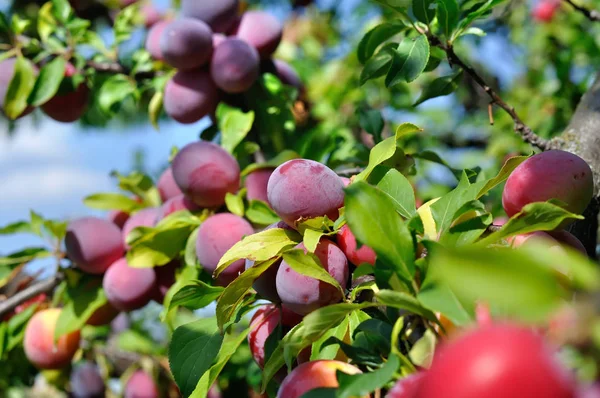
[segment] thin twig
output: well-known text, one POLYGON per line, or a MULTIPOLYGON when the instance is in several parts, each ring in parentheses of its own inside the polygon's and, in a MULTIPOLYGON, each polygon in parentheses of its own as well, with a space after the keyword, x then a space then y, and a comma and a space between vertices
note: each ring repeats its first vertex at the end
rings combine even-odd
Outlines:
POLYGON ((477 72, 472 67, 468 65, 459 58, 455 52, 452 45, 443 43, 435 36, 428 34, 428 38, 431 45, 442 49, 446 54, 450 65, 457 65, 463 69, 487 94, 491 98, 492 102, 501 108, 511 116, 515 124, 514 129, 523 139, 526 142, 537 147, 542 150, 548 149, 548 141, 536 135, 531 128, 526 125, 518 115, 513 107, 504 102, 497 92, 491 88, 477 72))
MULTIPOLYGON (((128 75, 132 72, 119 63, 115 62, 98 62, 89 60, 85 64, 90 68, 94 69, 99 72, 111 73, 116 74, 124 74, 128 75)), ((152 78, 157 74, 153 71, 144 71, 135 73, 135 78, 152 78)))
POLYGON ((356 167, 354 168, 349 168, 336 171, 336 174, 343 177, 348 177, 358 174, 364 170, 364 167, 356 167))
POLYGON ((599 12, 595 10, 590 10, 582 6, 580 6, 576 4, 571 0, 565 0, 563 1, 567 3, 582 14, 591 21, 597 22, 600 21, 600 12, 599 12))
POLYGON ((10 297, 0 302, 0 318, 19 305, 35 297, 40 294, 50 292, 56 288, 64 279, 64 275, 59 272, 50 278, 30 286, 10 297))

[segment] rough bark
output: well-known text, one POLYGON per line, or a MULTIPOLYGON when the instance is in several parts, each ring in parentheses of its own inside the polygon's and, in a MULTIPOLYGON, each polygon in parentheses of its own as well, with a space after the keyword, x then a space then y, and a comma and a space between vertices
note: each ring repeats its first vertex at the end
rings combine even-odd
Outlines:
POLYGON ((571 231, 582 241, 591 257, 597 258, 596 252, 598 229, 598 217, 600 210, 600 71, 593 84, 581 100, 571 121, 562 135, 550 142, 551 149, 562 149, 576 154, 585 160, 590 166, 594 175, 594 197, 584 215, 586 219, 572 225, 571 231))

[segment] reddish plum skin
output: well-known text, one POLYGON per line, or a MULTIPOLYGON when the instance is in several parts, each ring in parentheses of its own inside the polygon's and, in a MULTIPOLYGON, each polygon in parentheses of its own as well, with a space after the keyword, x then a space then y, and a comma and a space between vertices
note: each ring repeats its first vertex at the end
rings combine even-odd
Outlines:
POLYGON ((101 375, 97 366, 90 362, 83 362, 74 367, 73 371, 71 373, 70 378, 71 390, 74 398, 99 398, 105 396, 105 385, 101 375))
POLYGON ((165 28, 169 25, 169 21, 160 21, 153 25, 147 34, 145 46, 146 49, 154 59, 159 60, 163 60, 163 55, 160 46, 160 39, 165 28))
POLYGON ((80 333, 78 330, 62 336, 54 344, 54 337, 55 329, 62 309, 52 308, 37 312, 29 321, 26 327, 24 336, 23 345, 26 356, 31 363, 40 369, 59 369, 68 366, 79 347, 80 333))
MULTIPOLYGON (((277 274, 276 281, 277 292, 282 302, 291 310, 301 315, 305 315, 318 308, 338 302, 342 299, 340 292, 332 285, 298 273, 291 268, 286 262, 282 261, 277 274)), ((315 250, 315 254, 325 269, 342 287, 346 286, 349 275, 348 263, 344 254, 334 243, 327 239, 321 239, 315 250)), ((305 249, 303 242, 295 248, 305 249)))
POLYGON ((129 214, 125 212, 116 210, 112 211, 110 211, 107 217, 110 221, 116 225, 121 229, 122 229, 129 218, 129 214))
POLYGON ((535 20, 542 23, 547 23, 552 22, 553 18, 560 6, 559 2, 551 0, 540 0, 535 6, 532 12, 532 15, 535 20))
POLYGON ((132 230, 138 227, 151 227, 155 225, 157 218, 159 214, 159 209, 155 208, 147 208, 141 210, 134 214, 130 216, 129 220, 125 224, 122 231, 122 240, 125 244, 126 249, 130 249, 126 242, 127 241, 127 237, 132 230))
POLYGON ((162 201, 165 202, 170 199, 174 197, 178 196, 182 194, 181 190, 176 183, 173 176, 172 168, 168 167, 161 175, 158 181, 157 185, 162 201))
POLYGON ((234 94, 243 92, 249 89, 259 77, 260 67, 260 59, 257 50, 244 41, 236 38, 228 38, 215 49, 211 62, 211 76, 216 85, 225 92, 234 94))
POLYGON ((349 178, 345 177, 341 177, 342 182, 344 186, 345 187, 347 187, 351 184, 351 180, 349 178))
POLYGON ((301 364, 290 373, 283 381, 278 391, 277 398, 298 398, 312 389, 329 387, 334 388, 339 386, 337 379, 337 371, 339 370, 345 373, 352 374, 362 373, 359 369, 347 363, 333 360, 319 360, 301 364))
POLYGON ((120 230, 116 225, 109 221, 94 217, 85 217, 73 221, 68 225, 65 241, 66 251, 69 259, 75 263, 82 271, 92 274, 101 274, 105 272, 111 264, 123 255, 124 249, 120 230))
POLYGON ((557 150, 551 150, 533 156, 519 165, 508 178, 503 194, 503 206, 507 215, 511 217, 519 212, 525 205, 535 202, 544 202, 551 199, 557 199, 567 204, 567 210, 580 215, 585 209, 593 196, 593 177, 591 169, 584 160, 575 155, 568 152, 557 150))
MULTIPOLYGON (((75 91, 64 93, 65 94, 56 95, 47 102, 41 106, 42 109, 46 115, 55 120, 64 123, 71 123, 81 118, 87 109, 89 93, 90 91, 85 82, 82 82, 75 91)), ((65 77, 68 78, 76 74, 77 70, 72 64, 68 63, 65 70, 65 77)))
POLYGON ((159 398, 160 394, 158 387, 152 377, 142 370, 138 370, 129 378, 126 384, 124 394, 124 398, 159 398))
POLYGON ((367 263, 373 266, 375 265, 376 255, 373 249, 365 245, 361 246, 357 251, 357 242, 348 225, 346 224, 338 231, 337 238, 337 244, 347 257, 350 262, 356 266, 367 263))
POLYGON ((265 344, 268 337, 274 332, 281 320, 281 311, 275 306, 270 304, 264 306, 257 310, 251 320, 250 327, 250 331, 248 335, 248 342, 253 358, 261 369, 264 369, 265 359, 265 344))
MULTIPOLYGON (((272 265, 255 280, 253 287, 260 296, 272 302, 279 302, 280 300, 276 288, 276 280, 277 272, 281 263, 281 259, 272 265)), ((280 221, 266 227, 263 231, 275 228, 279 228, 288 230, 292 230, 289 226, 282 221, 280 221)), ((246 270, 254 266, 255 262, 251 260, 245 260, 245 268, 246 270)))
POLYGON ((161 21, 162 16, 156 7, 150 3, 143 5, 141 9, 141 13, 144 19, 144 23, 146 28, 150 28, 161 21))
POLYGON ((280 60, 273 60, 277 75, 282 82, 283 83, 295 87, 302 95, 305 91, 305 87, 300 77, 297 73, 293 68, 293 67, 284 61, 280 60))
POLYGON ((226 193, 234 193, 238 190, 240 182, 240 170, 237 161, 227 152, 218 145, 205 141, 200 141, 187 145, 181 149, 172 162, 173 174, 176 182, 180 189, 198 205, 202 207, 218 207, 224 204, 226 193))
POLYGON ((200 67, 206 64, 209 60, 213 50, 212 36, 212 32, 209 26, 205 23, 199 20, 190 18, 180 18, 166 26, 160 37, 160 48, 164 61, 174 67, 181 70, 188 70, 200 67))
POLYGON ((408 376, 398 380, 392 389, 388 393, 385 398, 416 398, 418 393, 419 388, 425 374, 426 373, 420 372, 408 376))
POLYGON ((103 280, 103 286, 109 303, 117 309, 121 311, 132 311, 143 307, 154 297, 156 286, 156 276, 153 268, 134 268, 129 266, 125 258, 122 258, 114 263, 105 274, 103 280))
POLYGON ((249 11, 244 13, 237 28, 235 35, 239 38, 256 48, 261 58, 265 59, 269 57, 275 52, 281 41, 283 31, 283 27, 279 20, 269 13, 264 11, 249 11))
POLYGON ((213 49, 214 49, 226 40, 227 38, 228 37, 223 34, 219 33, 215 33, 212 37, 213 45, 213 49))
POLYGON ((175 282, 175 277, 176 271, 179 266, 179 261, 172 261, 166 265, 154 267, 154 271, 156 276, 156 284, 157 290, 155 300, 161 304, 164 300, 165 296, 169 289, 175 282))
MULTIPOLYGON (((210 273, 214 272, 222 256, 235 244, 240 241, 243 237, 254 233, 252 226, 244 219, 236 215, 228 213, 220 213, 210 217, 202 223, 199 229, 196 245, 196 251, 198 259, 203 269, 210 273)), ((245 260, 238 260, 232 264, 222 272, 217 280, 218 284, 226 286, 234 280, 240 272, 244 270, 245 260)))
POLYGON ((449 342, 438 351, 431 367, 424 377, 417 398, 436 398, 440 397, 451 398, 527 398, 534 397, 557 398, 575 398, 575 384, 564 369, 560 368, 552 352, 541 337, 528 329, 508 324, 496 324, 469 332, 456 340, 449 342))
POLYGON ((253 172, 248 175, 245 180, 245 186, 247 190, 247 194, 246 195, 248 200, 259 200, 268 203, 267 188, 269 179, 274 169, 268 168, 263 168, 265 169, 260 169, 253 172))
POLYGON ((185 196, 186 195, 181 194, 166 201, 160 208, 158 217, 157 222, 176 212, 180 211, 187 210, 191 212, 195 212, 200 209, 192 200, 185 196))
POLYGON ((201 70, 179 71, 167 82, 164 94, 164 102, 165 112, 173 119, 182 124, 189 124, 197 122, 214 111, 219 101, 219 92, 207 71, 201 70))
POLYGON ((238 0, 181 0, 181 12, 183 16, 195 18, 203 21, 209 25, 214 32, 223 33, 228 31, 233 25, 237 18, 238 4, 238 0))
POLYGON ((109 303, 107 303, 95 310, 86 323, 88 325, 95 326, 99 326, 106 325, 113 321, 120 312, 109 303))
POLYGON ((303 218, 310 218, 327 215, 331 219, 338 219, 338 209, 343 206, 344 197, 343 182, 333 171, 324 165, 314 161, 305 159, 293 159, 276 168, 269 180, 268 187, 268 195, 269 203, 278 215, 289 225, 294 228, 297 220, 303 218))

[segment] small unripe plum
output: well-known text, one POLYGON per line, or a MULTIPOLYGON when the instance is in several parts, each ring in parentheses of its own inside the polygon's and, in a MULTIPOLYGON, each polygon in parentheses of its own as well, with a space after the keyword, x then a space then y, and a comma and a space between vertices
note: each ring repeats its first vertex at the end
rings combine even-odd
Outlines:
POLYGON ((556 13, 560 6, 560 4, 558 1, 550 0, 540 0, 534 7, 532 14, 534 20, 544 23, 548 23, 552 21, 556 13))
POLYGON ((132 230, 138 227, 152 227, 154 226, 159 215, 159 208, 145 208, 131 215, 129 219, 125 224, 122 231, 122 240, 124 243, 127 250, 130 248, 127 244, 127 237, 132 230))
POLYGON ((243 14, 239 24, 235 33, 236 36, 245 41, 256 48, 261 58, 267 58, 275 52, 281 40, 283 32, 283 27, 280 21, 271 14, 264 11, 248 11, 243 14))
POLYGON ((281 312, 275 305, 269 304, 259 308, 251 319, 250 327, 250 331, 248 335, 248 342, 253 358, 261 369, 264 369, 265 359, 265 344, 268 337, 272 334, 279 324, 281 320, 281 312))
POLYGON ((284 163, 275 169, 269 180, 267 193, 270 205, 281 218, 289 225, 295 228, 297 219, 310 218, 327 215, 331 219, 335 220, 338 216, 338 209, 342 207, 344 199, 343 182, 333 171, 323 164, 308 159, 295 159, 284 163))
MULTIPOLYGON (((314 278, 300 274, 291 268, 286 261, 282 261, 276 276, 276 283, 277 291, 282 303, 286 305, 289 309, 301 315, 305 315, 318 308, 338 302, 343 298, 338 289, 331 285, 314 278)), ((343 252, 330 240, 323 238, 318 244, 314 253, 324 268, 343 288, 348 283, 349 271, 348 262, 343 252)), ((306 251, 305 244, 301 243, 295 247, 306 251)))
POLYGON ((346 224, 338 231, 337 238, 337 244, 344 253, 350 262, 356 266, 366 263, 371 265, 375 265, 376 257, 376 253, 368 246, 364 245, 357 249, 357 242, 348 225, 346 224))
POLYGON ((431 367, 424 377, 417 395, 418 398, 503 398, 507 397, 516 398, 542 397, 547 398, 574 398, 576 386, 566 370, 562 369, 556 360, 552 351, 546 344, 542 337, 529 329, 509 324, 498 324, 471 331, 441 347, 436 354, 431 367))
POLYGON ((347 363, 333 360, 319 360, 301 364, 290 373, 283 381, 278 391, 277 398, 299 398, 307 392, 317 388, 335 388, 339 386, 337 379, 337 370, 351 375, 361 373, 359 369, 347 363))
POLYGON ((177 196, 183 194, 179 187, 176 183, 173 176, 172 168, 168 167, 161 175, 157 183, 157 187, 159 191, 162 201, 165 202, 170 199, 177 196))
POLYGON ((107 303, 95 310, 93 314, 89 317, 86 323, 87 325, 98 326, 106 325, 112 322, 120 312, 108 302, 107 303))
POLYGON ((203 21, 209 25, 214 32, 224 33, 228 31, 234 24, 237 18, 238 8, 238 0, 181 0, 181 12, 183 16, 195 18, 203 21))
POLYGON ((248 200, 259 200, 268 203, 267 188, 269 179, 274 169, 270 168, 263 168, 252 172, 247 176, 244 183, 247 190, 246 196, 248 200))
POLYGON ((188 124, 195 123, 211 113, 216 109, 219 99, 219 92, 209 73, 200 69, 201 70, 182 71, 178 71, 166 84, 164 95, 164 103, 165 111, 168 115, 179 123, 188 124))
POLYGON ((142 370, 138 370, 127 380, 124 391, 124 398, 160 398, 160 393, 158 387, 152 377, 142 370))
POLYGON ((192 212, 198 211, 200 208, 190 199, 186 195, 181 194, 166 201, 159 209, 158 215, 157 222, 176 212, 186 210, 192 212))
POLYGON ((207 141, 200 141, 187 145, 178 152, 172 163, 173 175, 178 186, 187 195, 198 205, 202 207, 219 207, 225 203, 225 197, 227 193, 234 193, 238 190, 240 182, 240 168, 235 158, 219 146, 207 141))
POLYGON ((260 69, 260 59, 257 50, 241 39, 232 38, 228 38, 215 48, 211 62, 211 76, 217 86, 224 91, 228 93, 241 93, 249 89, 259 77, 260 69))
POLYGON ((26 355, 29 361, 38 368, 43 369, 59 369, 68 366, 79 347, 80 334, 79 330, 64 335, 59 338, 55 345, 54 340, 55 330, 61 310, 57 308, 52 308, 37 312, 29 321, 26 327, 24 336, 23 345, 26 355))
POLYGON ((387 393, 386 398, 416 398, 425 373, 420 372, 402 378, 397 381, 393 388, 389 390, 388 395, 387 393))
POLYGON ((65 238, 66 251, 69 259, 85 272, 92 274, 101 274, 105 272, 111 264, 123 255, 124 249, 120 230, 116 225, 109 221, 94 217, 85 217, 73 221, 69 224, 65 238))
MULTIPOLYGON (((41 107, 45 114, 54 120, 65 123, 71 123, 81 118, 87 109, 89 93, 90 91, 85 82, 82 82, 76 89, 75 91, 68 92, 56 95, 43 105, 41 107)), ((69 78, 76 74, 77 70, 71 63, 66 65, 65 73, 65 77, 69 78)))
POLYGON ((97 366, 90 362, 83 362, 75 366, 70 376, 71 391, 74 398, 103 398, 105 395, 105 384, 97 366))
POLYGON ((526 160, 517 167, 508 178, 503 193, 503 206, 507 215, 511 217, 519 212, 525 205, 535 202, 543 202, 553 199, 557 199, 566 204, 566 210, 576 214, 581 214, 586 208, 592 197, 594 188, 592 171, 586 162, 578 156, 568 152, 559 150, 553 150, 537 154, 526 160))
POLYGON ((190 18, 182 18, 172 22, 164 29, 160 39, 160 48, 164 61, 174 67, 181 70, 188 70, 200 67, 208 62, 212 53, 212 32, 209 26, 205 23, 199 20, 190 18))
POLYGON ((273 60, 276 69, 276 73, 282 83, 295 87, 299 92, 301 94, 305 92, 305 87, 300 77, 291 65, 281 60, 273 60))
MULTIPOLYGON (((205 220, 201 225, 198 232, 198 236, 196 244, 196 251, 198 259, 203 269, 212 274, 216 268, 222 256, 235 244, 240 241, 243 237, 254 233, 252 226, 244 219, 236 215, 229 213, 220 213, 212 216, 205 220)), ((235 262, 222 272, 217 279, 218 284, 225 286, 232 282, 244 268, 245 262, 243 259, 235 262)))
POLYGON ((155 23, 149 31, 146 38, 145 47, 152 57, 157 60, 163 60, 163 56, 160 45, 162 33, 169 24, 171 22, 163 20, 155 23))
POLYGON ((113 263, 104 275, 103 282, 103 286, 107 298, 110 304, 120 311, 132 311, 144 307, 154 297, 156 286, 156 276, 153 268, 134 268, 129 266, 126 259, 122 258, 113 263))
POLYGON ((107 217, 109 221, 110 221, 122 229, 129 218, 129 214, 123 211, 115 210, 111 211, 110 211, 107 217))
MULTIPOLYGON (((4 103, 7 91, 14 74, 16 58, 8 58, 0 62, 0 110, 4 110, 4 103)), ((33 112, 34 108, 29 106, 28 106, 18 118, 25 116, 33 112)), ((38 73, 38 70, 34 65, 33 67, 36 77, 38 73)))

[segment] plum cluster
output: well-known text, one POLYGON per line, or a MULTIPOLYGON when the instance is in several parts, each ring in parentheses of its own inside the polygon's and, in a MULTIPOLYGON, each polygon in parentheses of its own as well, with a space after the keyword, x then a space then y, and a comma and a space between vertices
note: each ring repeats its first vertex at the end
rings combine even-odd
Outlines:
POLYGON ((207 1, 181 0, 181 14, 177 20, 164 20, 156 23, 149 31, 146 41, 146 48, 153 58, 164 62, 178 70, 166 84, 164 92, 164 108, 167 114, 176 121, 186 124, 193 123, 208 115, 213 115, 220 100, 225 96, 240 94, 247 91, 256 81, 263 71, 275 72, 284 83, 302 88, 301 80, 291 66, 280 60, 270 60, 282 39, 283 25, 272 15, 263 11, 247 11, 240 15, 238 0, 211 0, 207 1))

